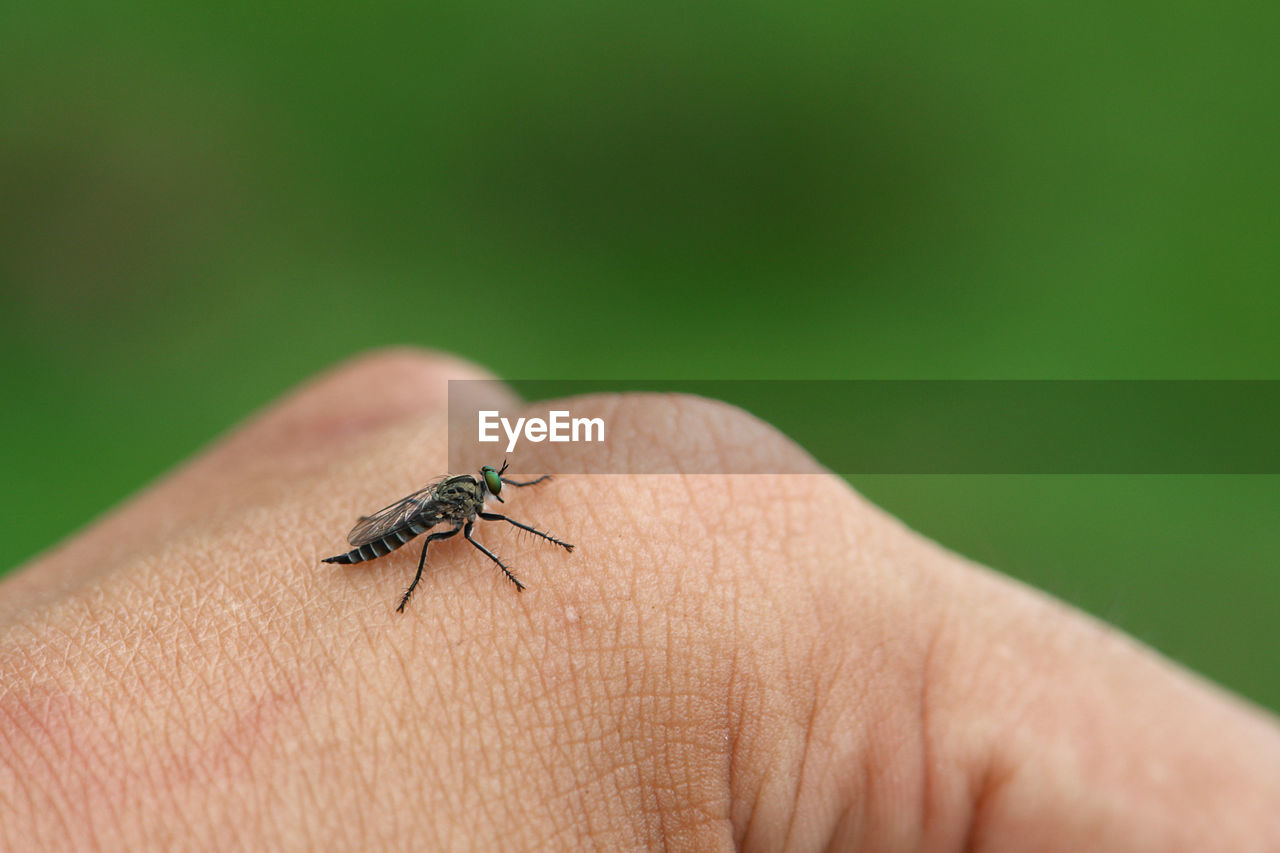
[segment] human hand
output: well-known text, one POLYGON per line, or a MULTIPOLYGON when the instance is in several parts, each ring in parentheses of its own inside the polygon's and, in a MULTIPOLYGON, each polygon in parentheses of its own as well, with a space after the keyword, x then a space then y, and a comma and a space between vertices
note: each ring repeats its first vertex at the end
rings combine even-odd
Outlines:
MULTIPOLYGON (((412 491, 445 467, 445 378, 479 378, 476 369, 442 357, 392 351, 368 357, 315 381, 0 586, 0 841, 9 849, 613 849, 1136 850, 1280 849, 1280 732, 1274 719, 1192 676, 1102 624, 920 539, 829 475, 563 477, 511 499, 512 514, 577 544, 572 556, 494 522, 477 533, 530 587, 522 594, 460 537, 433 544, 427 574, 404 615, 394 610, 418 560, 412 544, 379 561, 344 568, 318 562, 338 550, 354 516, 412 491)), ((622 397, 587 400, 636 425, 636 438, 679 458, 690 451, 669 428, 674 419, 703 442, 747 433, 761 461, 786 471, 812 466, 794 444, 740 412, 695 398, 622 397)))

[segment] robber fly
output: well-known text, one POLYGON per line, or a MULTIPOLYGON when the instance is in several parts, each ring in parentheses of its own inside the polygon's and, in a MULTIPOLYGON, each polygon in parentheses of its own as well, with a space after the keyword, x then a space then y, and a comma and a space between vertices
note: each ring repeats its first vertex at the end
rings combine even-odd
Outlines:
POLYGON ((468 474, 444 477, 372 515, 360 518, 347 537, 353 549, 346 553, 322 559, 327 563, 354 564, 384 556, 434 527, 445 524, 449 528, 429 534, 425 539, 414 579, 401 598, 397 611, 402 612, 422 576, 428 547, 432 541, 450 538, 461 532, 469 542, 496 564, 520 592, 525 587, 501 560, 471 536, 476 518, 506 522, 572 552, 573 545, 499 513, 485 511, 486 498, 490 496, 500 502, 505 502, 500 495, 503 485, 521 487, 534 485, 552 479, 550 474, 525 482, 513 481, 502 476, 508 466, 505 461, 501 469, 485 466, 481 468, 479 478, 468 474))

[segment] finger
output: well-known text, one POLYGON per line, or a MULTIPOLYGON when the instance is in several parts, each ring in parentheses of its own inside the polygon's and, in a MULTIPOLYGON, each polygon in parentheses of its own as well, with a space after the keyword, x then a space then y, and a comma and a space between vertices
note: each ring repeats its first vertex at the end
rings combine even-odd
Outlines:
POLYGON ((964 567, 956 573, 957 587, 930 654, 928 731, 934 763, 970 771, 935 775, 934 795, 973 804, 966 820, 968 849, 1115 850, 1273 849, 1280 836, 1280 733, 1275 718, 1187 672, 1123 634, 1044 595, 980 568, 964 567))
MULTIPOLYGON (((130 553, 136 553, 232 503, 250 504, 267 500, 388 425, 440 413, 447 405, 449 380, 493 379, 484 369, 448 355, 406 348, 376 351, 356 357, 317 376, 253 416, 185 464, 6 581, 4 614, 30 605, 32 596, 52 595, 110 568, 130 553)), ((470 383, 502 398, 494 403, 509 405, 516 396, 498 382, 470 383)))

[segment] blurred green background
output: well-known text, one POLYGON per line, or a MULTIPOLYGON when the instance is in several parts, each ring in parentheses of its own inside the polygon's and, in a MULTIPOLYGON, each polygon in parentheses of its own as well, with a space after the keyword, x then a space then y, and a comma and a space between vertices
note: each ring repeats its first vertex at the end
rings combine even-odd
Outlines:
MULTIPOLYGON (((362 348, 407 342, 455 351, 513 378, 1280 378, 1280 157, 1280 5, 1260 3, 743 3, 293 4, 15 3, 0 6, 0 274, 4 567, 19 564, 115 503, 302 378, 362 348)), ((1075 602, 1256 701, 1279 709, 1280 477, 872 477, 853 478, 868 496, 944 544, 1075 602)))

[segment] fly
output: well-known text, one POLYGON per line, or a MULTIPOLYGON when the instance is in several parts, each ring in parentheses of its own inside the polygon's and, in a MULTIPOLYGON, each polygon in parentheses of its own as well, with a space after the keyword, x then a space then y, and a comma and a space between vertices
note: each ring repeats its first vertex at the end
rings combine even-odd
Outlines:
POLYGON ((353 549, 343 554, 322 559, 326 563, 354 564, 384 556, 434 527, 446 524, 449 528, 432 533, 425 538, 414 579, 401 598, 397 611, 402 612, 422 576, 428 548, 431 542, 450 538, 461 532, 468 541, 497 565, 520 592, 526 588, 501 560, 471 536, 476 518, 506 522, 572 552, 573 545, 499 513, 485 511, 485 500, 490 495, 500 502, 505 502, 500 495, 504 484, 518 487, 531 486, 552 479, 550 474, 523 483, 502 477, 508 465, 504 462, 502 468, 482 467, 478 478, 468 474, 445 477, 369 516, 361 517, 347 538, 353 549))

